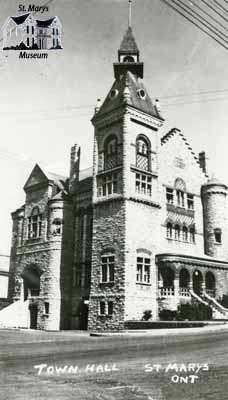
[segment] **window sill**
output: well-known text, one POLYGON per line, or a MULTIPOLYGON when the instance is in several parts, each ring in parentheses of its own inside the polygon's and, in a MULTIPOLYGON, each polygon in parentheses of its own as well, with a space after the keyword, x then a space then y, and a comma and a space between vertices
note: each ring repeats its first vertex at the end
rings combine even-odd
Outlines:
POLYGON ((216 242, 215 240, 214 244, 220 246, 222 245, 222 242, 216 242))
POLYGON ((131 165, 131 169, 137 172, 149 175, 149 176, 153 176, 157 177, 158 175, 158 173, 156 171, 148 170, 141 169, 135 166, 136 165, 131 165))
POLYGON ((191 244, 196 244, 195 240, 194 242, 181 240, 167 237, 165 238, 169 241, 171 241, 180 243, 191 244))
POLYGON ((110 173, 120 170, 122 168, 122 164, 120 164, 112 168, 103 170, 97 172, 97 176, 100 176, 110 173))
POLYGON ((114 315, 104 314, 99 314, 98 316, 103 319, 107 318, 111 319, 113 316, 114 315))
POLYGON ((105 282, 101 282, 100 281, 99 286, 110 286, 108 287, 114 286, 114 281, 109 281, 105 282))
POLYGON ((140 282, 136 282, 136 285, 151 286, 152 286, 151 283, 140 282))

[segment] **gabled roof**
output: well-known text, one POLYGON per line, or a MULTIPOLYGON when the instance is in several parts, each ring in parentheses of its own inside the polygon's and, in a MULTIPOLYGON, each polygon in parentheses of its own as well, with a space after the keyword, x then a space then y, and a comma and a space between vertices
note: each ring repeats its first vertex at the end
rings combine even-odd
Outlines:
POLYGON ((31 13, 27 13, 22 15, 17 16, 13 17, 15 16, 11 16, 12 20, 18 25, 19 25, 25 22, 25 21, 30 14, 31 13))
POLYGON ((143 80, 135 75, 128 70, 120 79, 115 81, 110 91, 102 105, 96 115, 97 116, 111 111, 117 108, 125 105, 129 105, 148 114, 160 119, 163 120, 162 116, 153 103, 143 83, 143 80), (140 89, 145 91, 145 98, 140 97, 139 92, 140 89), (112 97, 109 94, 113 93, 116 92, 116 96, 112 97))
POLYGON ((52 17, 52 18, 45 20, 36 20, 38 28, 39 27, 48 27, 50 24, 51 26, 51 24, 55 18, 56 17, 52 17))
POLYGON ((188 149, 191 153, 196 162, 204 175, 207 177, 208 177, 207 173, 205 173, 200 165, 199 159, 197 155, 196 155, 188 141, 184 135, 179 129, 175 128, 173 128, 161 138, 161 146, 164 146, 170 139, 176 135, 177 135, 181 138, 188 149))
POLYGON ((138 47, 135 40, 131 27, 129 27, 125 34, 121 43, 119 51, 121 52, 134 53, 138 53, 139 51, 138 47))
POLYGON ((55 185, 59 187, 60 191, 65 189, 65 185, 67 178, 57 174, 55 174, 45 171, 45 169, 41 169, 41 167, 37 164, 36 164, 24 186, 24 190, 28 189, 38 184, 47 184, 50 182, 54 182, 55 185))

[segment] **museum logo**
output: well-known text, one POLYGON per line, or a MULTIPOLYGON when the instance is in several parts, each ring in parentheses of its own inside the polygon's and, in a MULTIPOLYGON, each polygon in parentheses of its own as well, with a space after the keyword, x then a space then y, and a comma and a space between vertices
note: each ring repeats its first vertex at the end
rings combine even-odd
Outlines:
MULTIPOLYGON (((45 17, 38 18, 33 15, 32 11, 37 12, 36 7, 32 5, 26 8, 22 5, 20 5, 20 11, 28 11, 24 13, 16 16, 9 16, 5 22, 2 28, 3 45, 2 50, 20 50, 19 58, 48 58, 48 51, 58 50, 62 50, 62 24, 57 16, 43 18, 45 17)), ((48 12, 48 7, 38 7, 40 13, 48 12)))

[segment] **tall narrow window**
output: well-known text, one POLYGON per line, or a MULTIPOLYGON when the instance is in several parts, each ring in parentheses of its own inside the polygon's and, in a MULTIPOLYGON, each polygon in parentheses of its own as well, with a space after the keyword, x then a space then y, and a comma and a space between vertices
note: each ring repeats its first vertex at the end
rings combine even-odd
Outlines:
POLYGON ((174 232, 175 230, 175 240, 180 240, 180 226, 179 225, 175 225, 174 232))
POLYGON ((106 307, 105 308, 105 303, 106 302, 102 301, 100 303, 100 310, 99 311, 100 315, 105 315, 106 307))
POLYGON ((166 199, 168 204, 173 204, 174 197, 173 193, 173 189, 169 188, 166 188, 166 199))
POLYGON ((172 225, 169 221, 169 223, 167 223, 167 238, 170 238, 171 240, 172 236, 172 225))
POLYGON ((177 205, 180 207, 184 207, 184 192, 183 192, 179 190, 176 191, 177 199, 177 205))
POLYGON ((151 262, 150 258, 138 257, 137 258, 137 266, 136 281, 139 283, 145 283, 149 284, 150 282, 150 272, 151 262))
POLYGON ((150 157, 149 140, 148 142, 146 138, 140 136, 137 140, 136 143, 136 166, 140 169, 148 171, 150 168, 150 162, 149 164, 150 157))
POLYGON ((110 135, 106 140, 104 147, 104 170, 111 169, 117 166, 117 137, 114 135, 110 135))
POLYGON ((194 243, 195 241, 195 228, 193 227, 191 227, 189 231, 190 237, 190 242, 194 243))
POLYGON ((222 241, 222 234, 221 229, 218 228, 214 230, 215 242, 217 243, 221 243, 222 241))
POLYGON ((29 26, 27 24, 27 34, 29 34, 29 26))
POLYGON ((185 225, 184 227, 183 225, 182 236, 183 241, 188 241, 188 229, 185 225))
POLYGON ((109 316, 113 315, 113 303, 114 302, 110 301, 108 303, 108 315, 111 315, 109 316))
POLYGON ((190 194, 187 194, 187 206, 189 210, 193 210, 194 208, 194 196, 190 194))
POLYGON ((101 282, 103 283, 110 282, 114 282, 114 272, 115 260, 115 256, 113 255, 108 255, 106 256, 102 256, 101 276, 101 282))
POLYGON ((34 26, 32 26, 32 34, 34 34, 34 26))
POLYGON ((30 44, 29 39, 29 38, 27 38, 27 47, 29 47, 29 42, 30 44))

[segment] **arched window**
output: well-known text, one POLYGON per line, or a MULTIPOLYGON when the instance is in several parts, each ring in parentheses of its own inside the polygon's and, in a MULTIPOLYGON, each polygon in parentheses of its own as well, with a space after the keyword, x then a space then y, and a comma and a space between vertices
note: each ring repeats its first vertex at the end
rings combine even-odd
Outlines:
POLYGON ((135 62, 135 61, 133 57, 128 55, 129 56, 125 56, 123 60, 123 62, 127 63, 131 63, 135 62))
POLYGON ((172 238, 172 232, 173 234, 172 229, 172 225, 169 221, 167 224, 167 238, 172 238))
POLYGON ((33 239, 38 238, 41 236, 42 220, 42 215, 41 215, 38 207, 34 207, 31 213, 31 215, 28 219, 28 239, 33 239))
POLYGON ((189 231, 190 233, 190 242, 194 243, 195 241, 195 228, 193 227, 191 227, 189 231))
POLYGON ((177 226, 176 224, 174 230, 175 232, 175 240, 180 240, 180 227, 177 223, 177 226))
POLYGON ((183 241, 188 241, 188 228, 185 226, 183 226, 182 235, 183 241))
POLYGON ((145 137, 141 136, 139 136, 136 141, 136 166, 141 169, 144 170, 150 170, 150 147, 149 142, 145 137))
POLYGON ((117 138, 115 135, 111 135, 106 139, 104 147, 104 169, 111 169, 117 166, 117 138))

